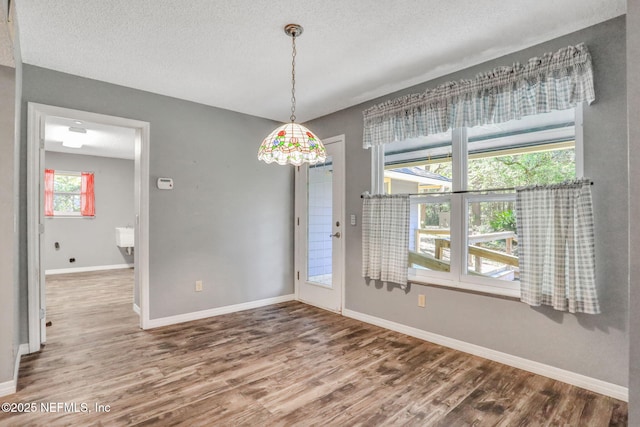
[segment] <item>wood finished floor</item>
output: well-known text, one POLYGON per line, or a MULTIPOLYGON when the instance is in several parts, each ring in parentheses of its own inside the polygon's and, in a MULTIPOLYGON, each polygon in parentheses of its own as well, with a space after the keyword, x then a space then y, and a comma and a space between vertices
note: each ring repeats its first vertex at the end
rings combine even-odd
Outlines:
POLYGON ((47 329, 47 344, 40 353, 22 358, 17 394, 0 399, 6 402, 58 402, 88 404, 89 413, 42 413, 12 414, 0 413, 0 426, 108 425, 263 426, 313 425, 340 426, 410 425, 423 426, 588 426, 627 425, 626 403, 527 372, 376 327, 295 302, 285 303, 148 331, 139 330, 137 316, 132 310, 132 270, 109 271, 47 277, 48 317, 54 324, 47 329), (110 405, 110 412, 95 413, 94 404, 110 405))

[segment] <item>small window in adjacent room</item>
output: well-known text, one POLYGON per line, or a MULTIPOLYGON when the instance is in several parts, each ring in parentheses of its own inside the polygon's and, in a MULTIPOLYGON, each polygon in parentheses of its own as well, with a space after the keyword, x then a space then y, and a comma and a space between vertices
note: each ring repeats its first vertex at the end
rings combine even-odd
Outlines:
POLYGON ((49 169, 45 169, 45 189, 44 193, 45 215, 57 217, 94 216, 95 212, 94 174, 85 172, 56 171, 49 169))
POLYGON ((80 173, 56 173, 54 176, 54 190, 53 199, 54 215, 80 215, 81 178, 80 173))
POLYGON ((409 256, 409 276, 418 281, 514 296, 519 289, 518 241, 515 212, 515 193, 511 191, 494 191, 498 189, 538 184, 560 183, 582 175, 582 147, 580 121, 575 118, 583 111, 571 109, 530 116, 504 123, 457 129, 436 135, 377 146, 373 150, 384 150, 384 155, 373 153, 373 159, 384 158, 384 163, 373 164, 374 176, 383 191, 390 194, 407 193, 415 194, 411 201, 409 256))

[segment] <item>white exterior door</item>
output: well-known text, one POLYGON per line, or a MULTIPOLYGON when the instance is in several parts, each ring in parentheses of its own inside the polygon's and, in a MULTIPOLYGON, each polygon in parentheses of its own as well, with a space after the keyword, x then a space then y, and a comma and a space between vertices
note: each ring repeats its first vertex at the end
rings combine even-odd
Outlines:
POLYGON ((322 141, 327 149, 327 158, 324 163, 313 165, 304 165, 296 169, 296 290, 297 300, 335 312, 341 312, 343 303, 344 237, 344 135, 322 141))

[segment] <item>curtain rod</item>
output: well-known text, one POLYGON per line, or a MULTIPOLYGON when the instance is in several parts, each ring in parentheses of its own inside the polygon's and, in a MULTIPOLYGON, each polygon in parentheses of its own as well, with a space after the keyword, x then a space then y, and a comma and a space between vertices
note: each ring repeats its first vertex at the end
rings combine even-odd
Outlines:
MULTIPOLYGON (((416 196, 439 195, 457 194, 478 193, 488 192, 511 191, 515 191, 518 187, 506 187, 502 188, 498 188, 478 190, 462 190, 445 192, 425 193, 408 193, 409 196, 416 196)), ((594 185, 594 181, 590 181, 590 185, 594 185)), ((359 197, 364 198, 364 194, 359 197)))

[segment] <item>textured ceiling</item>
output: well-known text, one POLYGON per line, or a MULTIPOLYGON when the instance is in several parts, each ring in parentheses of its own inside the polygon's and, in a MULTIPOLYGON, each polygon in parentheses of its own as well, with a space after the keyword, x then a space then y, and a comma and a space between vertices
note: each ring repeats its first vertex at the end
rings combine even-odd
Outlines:
POLYGON ((289 120, 291 43, 281 28, 293 21, 304 26, 304 34, 298 39, 297 76, 298 119, 303 122, 403 88, 569 33, 625 13, 626 0, 376 0, 271 0, 243 0, 223 1, 201 0, 168 1, 148 0, 61 0, 51 1, 21 0, 16 3, 23 62, 69 73, 281 121, 289 120))

